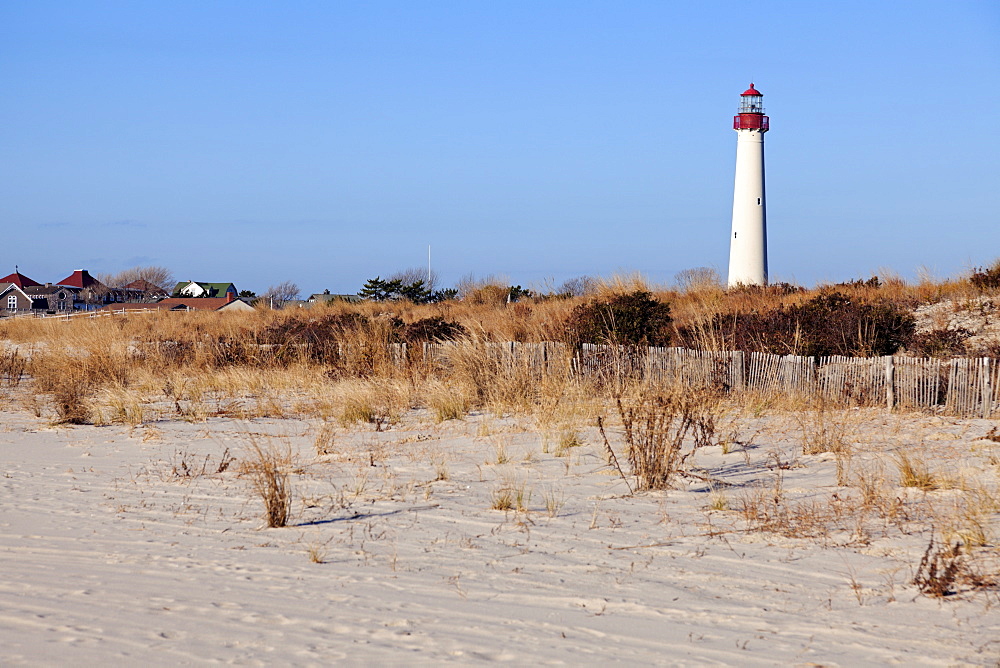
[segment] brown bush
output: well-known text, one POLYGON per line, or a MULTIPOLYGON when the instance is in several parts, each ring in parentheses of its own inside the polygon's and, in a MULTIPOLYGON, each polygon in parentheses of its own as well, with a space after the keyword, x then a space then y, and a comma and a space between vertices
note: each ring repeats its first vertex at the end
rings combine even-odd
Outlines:
MULTIPOLYGON (((843 355, 864 357, 893 354, 910 342, 914 329, 914 316, 894 303, 884 301, 870 302, 853 298, 841 292, 821 292, 802 304, 746 312, 720 313, 713 317, 710 328, 719 336, 724 349, 811 356, 843 355)), ((681 326, 678 331, 681 344, 694 347, 699 339, 704 339, 703 331, 681 326)))
POLYGON ((970 282, 977 290, 981 291, 995 290, 1000 288, 1000 260, 996 260, 990 267, 984 268, 978 268, 974 270, 970 278, 970 282))
POLYGON ((907 346, 908 351, 915 356, 919 357, 942 358, 949 358, 962 356, 968 354, 966 342, 973 334, 964 328, 954 329, 935 329, 930 331, 914 334, 907 346))
POLYGON ((6 385, 13 387, 19 384, 27 369, 27 359, 16 350, 7 350, 0 354, 0 377, 6 385))
POLYGON ((433 317, 423 318, 415 322, 403 325, 400 332, 400 338, 408 343, 415 343, 435 341, 449 341, 464 337, 468 333, 465 327, 456 322, 446 320, 438 315, 433 317))
POLYGON ((251 436, 247 448, 248 456, 242 467, 243 472, 249 477, 253 491, 262 501, 264 508, 264 518, 267 526, 273 528, 286 526, 291 512, 292 494, 289 473, 293 463, 290 448, 286 446, 282 449, 272 445, 262 446, 251 436))
POLYGON ((722 397, 712 388, 670 387, 643 387, 635 398, 617 399, 618 412, 623 425, 628 459, 639 489, 666 489, 676 475, 683 473, 686 460, 700 447, 712 443, 718 408, 722 397))
POLYGON ((947 545, 934 549, 935 543, 932 535, 912 581, 923 594, 936 597, 943 597, 953 595, 959 592, 959 587, 964 586, 973 589, 981 589, 995 586, 997 582, 991 577, 982 575, 974 570, 967 553, 967 549, 963 552, 962 544, 947 545))

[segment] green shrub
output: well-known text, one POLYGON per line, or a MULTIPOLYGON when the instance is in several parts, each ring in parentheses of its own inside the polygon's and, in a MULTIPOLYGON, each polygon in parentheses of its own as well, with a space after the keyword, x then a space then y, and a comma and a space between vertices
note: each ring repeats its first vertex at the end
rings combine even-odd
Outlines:
POLYGON ((567 340, 576 346, 582 343, 662 346, 670 344, 672 319, 670 313, 670 305, 659 301, 649 292, 638 290, 631 293, 614 295, 578 306, 571 312, 565 327, 567 340))

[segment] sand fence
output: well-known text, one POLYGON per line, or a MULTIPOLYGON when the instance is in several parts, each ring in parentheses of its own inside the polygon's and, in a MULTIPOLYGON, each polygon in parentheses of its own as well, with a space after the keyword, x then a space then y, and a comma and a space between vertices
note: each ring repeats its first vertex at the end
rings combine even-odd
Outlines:
MULTIPOLYGON (((858 358, 840 356, 814 357, 734 351, 709 351, 680 348, 621 346, 584 344, 574 353, 566 344, 555 342, 533 343, 504 342, 482 344, 486 353, 511 366, 529 367, 541 375, 568 363, 575 374, 607 382, 616 382, 626 379, 661 381, 672 380, 696 386, 713 385, 725 392, 752 392, 767 395, 821 396, 836 402, 848 404, 937 411, 960 416, 989 418, 1000 414, 1000 364, 992 358, 960 358, 948 360, 893 356, 858 358)), ((425 363, 446 365, 454 343, 423 343, 420 356, 425 363)), ((401 348, 392 355, 396 360, 413 359, 403 344, 395 344, 401 348)))

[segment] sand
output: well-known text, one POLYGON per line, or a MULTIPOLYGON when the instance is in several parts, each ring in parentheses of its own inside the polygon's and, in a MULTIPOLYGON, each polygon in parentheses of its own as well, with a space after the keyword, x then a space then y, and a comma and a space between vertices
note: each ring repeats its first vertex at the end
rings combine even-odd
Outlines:
MULTIPOLYGON (((425 411, 414 410, 384 433, 367 426, 337 428, 328 454, 316 453, 317 420, 214 418, 195 423, 166 418, 140 426, 53 426, 45 419, 7 407, 0 428, 0 642, 4 665, 349 664, 426 665, 444 663, 731 665, 996 665, 1000 658, 1000 610, 996 591, 970 591, 940 599, 922 595, 911 581, 932 533, 920 507, 946 507, 956 489, 921 492, 890 485, 891 494, 912 508, 910 522, 845 517, 801 534, 751 530, 736 509, 747 495, 772 493, 778 484, 785 499, 829 510, 852 492, 836 485, 836 460, 831 454, 803 456, 791 416, 749 419, 745 430, 757 433, 753 446, 701 449, 694 463, 716 490, 698 479, 679 481, 676 489, 632 494, 605 458, 603 444, 593 427, 579 430, 580 446, 556 453, 556 435, 542 433, 530 420, 477 415, 436 425, 425 411), (292 525, 268 529, 241 465, 251 441, 294 453, 292 525), (521 491, 524 510, 493 510, 493 499, 503 487, 521 491)), ((988 459, 998 444, 982 440, 991 422, 873 412, 854 415, 860 430, 854 469, 882 460, 894 476, 889 449, 902 446, 928 454, 935 466, 955 476, 974 474, 995 491, 997 466, 988 459)), ((995 543, 979 549, 978 564, 995 564, 995 543)), ((997 514, 986 517, 995 537, 997 514)))

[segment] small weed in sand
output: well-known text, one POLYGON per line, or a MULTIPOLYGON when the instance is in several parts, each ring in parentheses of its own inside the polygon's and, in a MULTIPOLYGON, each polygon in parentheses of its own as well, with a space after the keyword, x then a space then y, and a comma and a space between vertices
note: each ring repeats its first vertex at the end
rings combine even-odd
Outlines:
POLYGON ((718 490, 713 490, 710 496, 709 509, 717 511, 726 511, 730 509, 728 497, 722 492, 718 490))
POLYGON ((857 580, 855 570, 849 567, 848 574, 848 579, 849 585, 855 596, 860 606, 864 606, 865 602, 864 593, 864 588, 857 580))
POLYGON ((335 451, 334 445, 335 441, 336 430, 334 425, 328 422, 323 422, 318 428, 317 434, 314 443, 314 447, 318 456, 333 454, 335 451))
POLYGON ((931 491, 940 488, 940 482, 935 474, 931 472, 925 461, 915 456, 910 456, 901 450, 896 457, 896 461, 900 476, 900 485, 904 487, 911 487, 920 489, 924 491, 931 491))
POLYGON ((91 389, 86 381, 68 377, 66 380, 57 384, 52 390, 52 399, 58 417, 57 424, 85 424, 90 421, 92 413, 90 396, 88 396, 91 389))
POLYGON ((881 462, 876 462, 872 465, 859 469, 854 478, 854 482, 861 495, 861 502, 864 508, 884 508, 889 501, 889 491, 884 469, 881 462))
POLYGON ((333 537, 324 542, 311 542, 306 545, 306 551, 311 563, 321 564, 326 563, 326 559, 329 551, 328 546, 333 537))
POLYGON ((524 482, 517 482, 515 485, 515 507, 520 512, 526 512, 528 509, 528 504, 531 498, 531 492, 527 490, 524 482))
POLYGON ((932 536, 917 569, 913 582, 923 594, 936 597, 944 597, 958 593, 958 587, 963 585, 973 589, 979 589, 989 587, 995 584, 992 578, 979 574, 973 569, 967 554, 963 549, 962 544, 957 542, 952 546, 946 545, 935 549, 935 542, 932 536))
POLYGON ((345 403, 344 407, 340 414, 340 423, 345 427, 358 422, 369 423, 376 423, 376 417, 375 411, 371 404, 362 397, 348 399, 345 403))
POLYGON ((986 546, 991 543, 988 531, 988 527, 990 523, 990 517, 971 508, 964 508, 958 514, 950 525, 942 529, 942 535, 951 540, 959 541, 964 545, 971 547, 979 547, 986 546))
POLYGON ((402 413, 409 407, 410 402, 406 386, 391 380, 381 379, 368 382, 354 382, 344 383, 339 392, 343 397, 343 406, 340 416, 340 422, 345 427, 351 424, 361 422, 373 424, 377 431, 381 431, 397 421, 402 413))
POLYGON ((520 512, 526 511, 531 494, 527 491, 525 482, 511 476, 504 476, 499 484, 494 490, 491 496, 491 508, 495 510, 516 510, 520 512))
POLYGON ((100 397, 100 401, 110 409, 110 421, 129 425, 135 427, 143 423, 145 417, 143 405, 135 392, 123 387, 106 388, 100 397))
POLYGON ((22 396, 22 404, 26 410, 33 414, 37 418, 41 418, 43 413, 43 405, 39 400, 38 396, 33 392, 28 392, 22 396))
POLYGON ((243 463, 243 471, 249 478, 254 492, 264 504, 264 518, 269 528, 285 527, 290 517, 292 494, 289 472, 294 466, 290 446, 281 448, 272 444, 263 446, 251 435, 247 448, 247 458, 243 463))
POLYGON ((954 498, 954 506, 947 512, 939 516, 940 532, 944 539, 949 542, 958 541, 968 547, 982 547, 992 544, 991 528, 993 515, 996 511, 996 501, 987 489, 981 486, 965 490, 960 496, 954 498))
POLYGON ((494 441, 493 445, 495 457, 494 463, 498 465, 502 465, 510 462, 510 457, 508 451, 508 443, 506 440, 497 438, 494 441))
POLYGON ((361 497, 366 491, 369 485, 369 468, 366 465, 358 470, 357 474, 354 475, 350 486, 351 493, 355 500, 361 497))
POLYGON ((553 454, 557 457, 564 457, 569 455, 571 448, 581 447, 583 444, 577 432, 573 430, 567 430, 560 433, 556 448, 553 454))
POLYGON ((556 517, 564 505, 565 499, 563 492, 555 488, 550 487, 543 492, 543 498, 548 517, 552 518, 556 517))
POLYGON ((442 455, 437 457, 433 458, 432 462, 434 466, 435 474, 434 481, 445 481, 449 480, 450 476, 446 458, 442 455))
POLYGON ((8 387, 16 387, 21 381, 22 377, 26 372, 29 361, 16 350, 8 350, 0 353, 0 378, 8 387))
POLYGON ((174 478, 196 478, 205 475, 208 471, 208 466, 210 459, 210 455, 206 455, 203 460, 199 461, 200 457, 184 450, 175 451, 170 465, 171 467, 170 475, 174 478))
POLYGON ((491 509, 507 511, 514 508, 514 490, 510 487, 506 485, 501 485, 495 488, 491 496, 491 509))
MULTIPOLYGON (((142 433, 142 442, 156 441, 161 439, 163 434, 161 430, 154 426, 150 425, 146 425, 142 433)), ((226 452, 228 456, 228 448, 226 452)))
POLYGON ((827 405, 826 400, 818 399, 814 408, 798 412, 796 416, 802 435, 802 452, 806 455, 810 455, 831 452, 839 455, 850 452, 850 446, 848 438, 849 422, 842 410, 835 414, 827 405))

